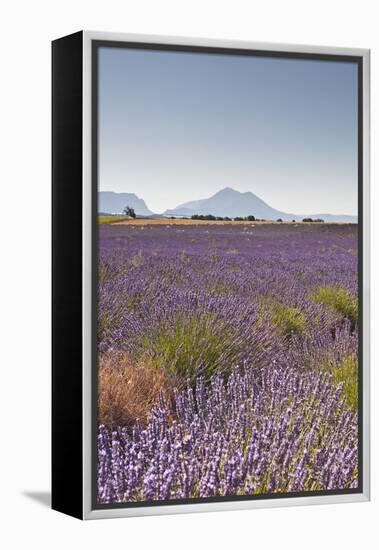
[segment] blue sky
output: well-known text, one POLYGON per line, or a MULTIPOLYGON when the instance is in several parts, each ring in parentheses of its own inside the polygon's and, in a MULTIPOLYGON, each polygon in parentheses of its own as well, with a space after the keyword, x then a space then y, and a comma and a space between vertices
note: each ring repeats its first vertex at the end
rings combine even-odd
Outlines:
POLYGON ((204 198, 227 186, 242 191, 252 191, 278 210, 301 214, 321 212, 357 214, 357 68, 355 64, 340 62, 233 56, 102 47, 99 51, 99 190, 135 193, 144 199, 150 209, 158 213, 187 201, 204 198))

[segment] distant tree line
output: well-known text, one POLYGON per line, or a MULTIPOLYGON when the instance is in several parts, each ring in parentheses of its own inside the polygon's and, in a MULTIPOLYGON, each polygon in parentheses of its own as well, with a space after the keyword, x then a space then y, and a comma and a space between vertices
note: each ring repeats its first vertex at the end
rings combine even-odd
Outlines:
POLYGON ((200 214, 195 214, 191 216, 191 219, 195 220, 216 221, 252 221, 250 222, 257 221, 266 221, 264 220, 258 220, 255 216, 251 215, 244 217, 239 217, 231 218, 226 216, 226 217, 215 216, 210 214, 204 215, 200 214))
POLYGON ((318 218, 314 219, 310 218, 305 218, 301 221, 306 222, 315 222, 322 223, 325 221, 322 219, 318 218))
MULTIPOLYGON (((261 219, 257 218, 253 215, 251 215, 244 217, 240 217, 240 216, 232 218, 228 217, 221 217, 210 214, 202 215, 204 214, 195 214, 191 216, 192 221, 193 220, 216 221, 248 221, 252 222, 257 221, 266 221, 265 219, 261 219)), ((306 222, 316 222, 320 223, 325 221, 319 218, 314 219, 310 218, 305 218, 301 221, 306 222)), ((275 221, 279 222, 283 222, 283 218, 279 218, 275 221)), ((292 222, 294 223, 297 221, 293 219, 292 222)))

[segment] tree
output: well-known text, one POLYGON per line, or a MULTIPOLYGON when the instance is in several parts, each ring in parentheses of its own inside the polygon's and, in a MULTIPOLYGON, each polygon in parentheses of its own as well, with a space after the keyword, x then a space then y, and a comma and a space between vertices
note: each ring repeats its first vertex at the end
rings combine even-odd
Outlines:
POLYGON ((136 218, 136 214, 134 208, 130 207, 132 206, 126 205, 123 211, 123 215, 131 217, 135 219, 136 218))
POLYGON ((278 218, 277 221, 278 222, 283 222, 283 219, 282 218, 278 218))
POLYGON ((250 215, 246 217, 247 221, 256 221, 256 219, 254 215, 250 215))

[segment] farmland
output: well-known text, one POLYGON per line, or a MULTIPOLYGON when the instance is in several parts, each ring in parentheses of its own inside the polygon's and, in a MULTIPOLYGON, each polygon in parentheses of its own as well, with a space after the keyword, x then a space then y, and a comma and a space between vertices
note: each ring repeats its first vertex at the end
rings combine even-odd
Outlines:
POLYGON ((358 307, 357 226, 353 224, 208 222, 151 220, 151 224, 138 220, 99 224, 98 315, 98 501, 103 504, 112 503, 345 489, 358 486, 357 386, 358 307))
MULTIPOLYGON (((279 221, 268 221, 264 220, 254 221, 230 219, 226 220, 219 220, 215 219, 211 220, 203 219, 181 218, 148 218, 144 217, 133 219, 129 219, 122 216, 99 216, 99 223, 108 223, 120 225, 138 226, 161 225, 167 226, 176 225, 180 226, 195 225, 245 225, 249 226, 262 225, 289 224, 293 225, 297 222, 279 221)), ((311 221, 313 222, 300 222, 307 224, 318 224, 323 222, 311 221)), ((333 224, 339 222, 331 222, 333 224)))

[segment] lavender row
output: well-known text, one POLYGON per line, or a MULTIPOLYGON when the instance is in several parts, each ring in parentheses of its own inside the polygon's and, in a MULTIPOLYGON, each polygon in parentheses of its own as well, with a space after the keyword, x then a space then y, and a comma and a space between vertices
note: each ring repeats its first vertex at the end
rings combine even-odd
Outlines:
POLYGON ((162 396, 152 410, 146 428, 137 422, 132 432, 123 427, 111 432, 102 425, 98 430, 98 498, 100 503, 159 500, 186 498, 354 488, 357 484, 357 417, 344 403, 341 397, 341 386, 331 386, 328 374, 309 371, 300 373, 291 367, 278 370, 273 366, 261 373, 258 383, 252 368, 234 369, 227 381, 217 372, 207 386, 200 377, 195 386, 176 392, 174 405, 169 404, 162 396))
MULTIPOLYGON (((160 344, 166 338, 171 342, 176 331, 190 336, 192 347, 200 348, 211 333, 220 342, 220 351, 217 355, 217 368, 229 369, 230 365, 248 361, 258 367, 266 366, 274 359, 280 363, 288 359, 301 366, 322 360, 322 356, 335 358, 343 348, 346 356, 357 351, 357 330, 352 321, 313 299, 312 292, 325 285, 342 289, 352 296, 357 296, 357 242, 356 227, 348 225, 303 226, 295 224, 283 226, 193 226, 182 228, 178 226, 102 227, 100 236, 99 297, 99 350, 120 349, 127 351, 134 359, 146 355, 149 360, 161 355, 160 344), (197 319, 197 326, 188 328, 187 321, 197 319)), ((194 361, 193 370, 200 376, 205 357, 200 354, 194 361)), ((177 360, 172 355, 166 358, 171 364, 177 360)))

